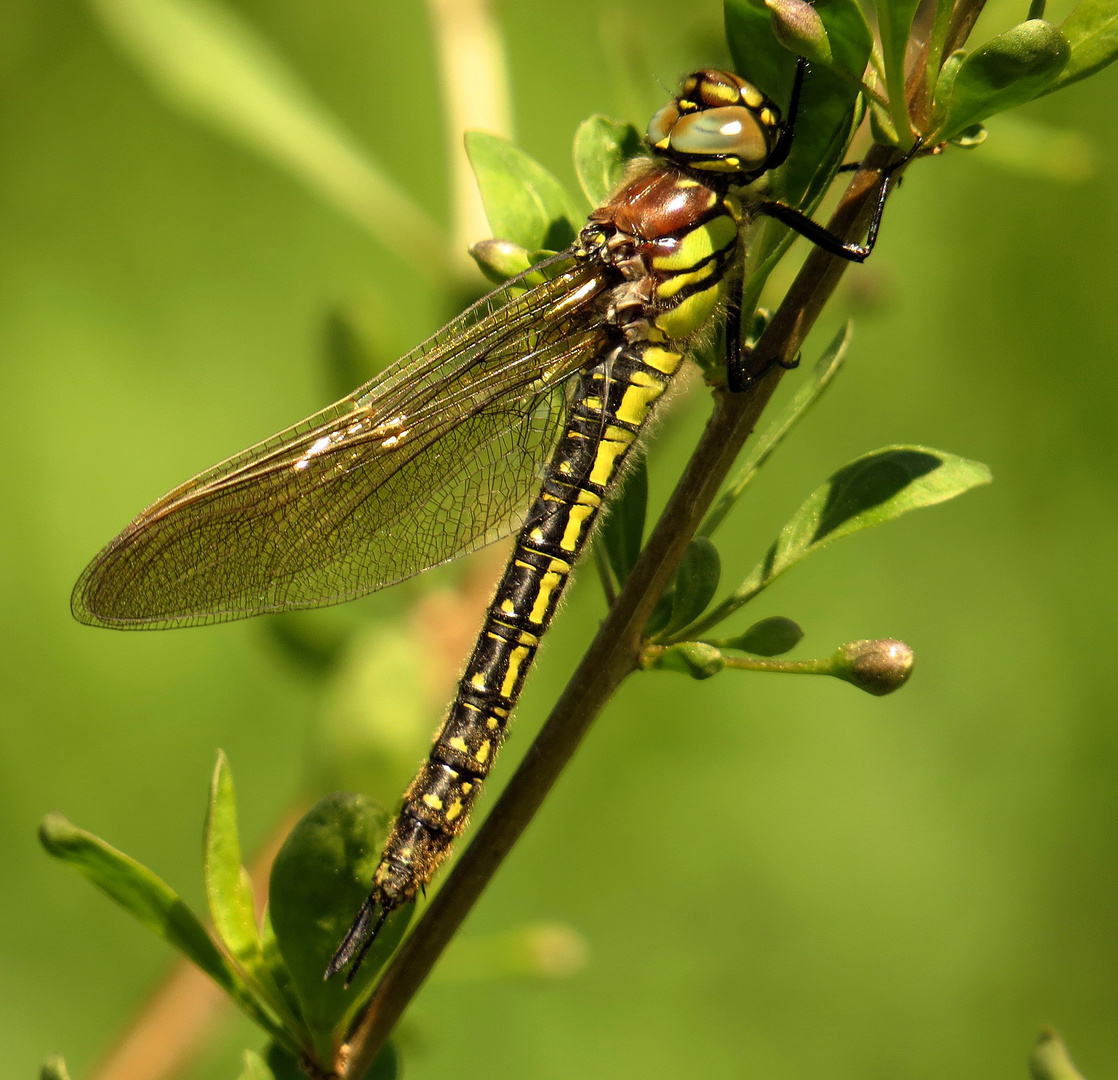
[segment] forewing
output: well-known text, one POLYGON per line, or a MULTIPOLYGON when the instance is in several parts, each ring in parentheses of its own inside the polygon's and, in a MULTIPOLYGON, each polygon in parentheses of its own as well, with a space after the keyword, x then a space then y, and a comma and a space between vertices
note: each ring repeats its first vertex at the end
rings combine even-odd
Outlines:
POLYGON ((526 292, 517 279, 488 296, 349 397, 185 483, 147 509, 96 557, 75 586, 71 607, 80 621, 119 628, 184 625, 230 620, 266 612, 320 606, 363 595, 505 535, 515 527, 561 432, 566 412, 566 380, 604 345, 597 305, 606 284, 598 265, 580 264, 526 292))

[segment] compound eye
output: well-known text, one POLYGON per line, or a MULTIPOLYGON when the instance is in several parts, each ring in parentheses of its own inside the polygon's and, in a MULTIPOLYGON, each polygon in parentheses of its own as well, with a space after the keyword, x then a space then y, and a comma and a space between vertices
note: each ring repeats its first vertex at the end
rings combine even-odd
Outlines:
POLYGON ((725 106, 683 116, 675 124, 670 134, 671 148, 678 153, 697 156, 724 156, 737 158, 747 170, 751 166, 761 167, 771 153, 766 130, 749 110, 741 106, 725 106))
POLYGON ((669 102, 658 111, 650 120, 647 132, 647 136, 649 143, 662 149, 666 147, 673 129, 680 117, 680 110, 674 100, 669 102))

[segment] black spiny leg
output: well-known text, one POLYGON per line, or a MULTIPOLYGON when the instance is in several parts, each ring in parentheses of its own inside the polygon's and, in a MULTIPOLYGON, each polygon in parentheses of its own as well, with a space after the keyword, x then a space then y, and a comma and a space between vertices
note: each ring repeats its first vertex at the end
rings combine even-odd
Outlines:
POLYGON ((776 201, 761 202, 754 207, 755 212, 777 219, 828 253, 858 263, 864 262, 874 248, 887 199, 892 187, 894 174, 918 153, 922 144, 918 139, 911 149, 900 159, 882 169, 882 180, 864 245, 846 242, 823 226, 817 223, 797 209, 776 201))

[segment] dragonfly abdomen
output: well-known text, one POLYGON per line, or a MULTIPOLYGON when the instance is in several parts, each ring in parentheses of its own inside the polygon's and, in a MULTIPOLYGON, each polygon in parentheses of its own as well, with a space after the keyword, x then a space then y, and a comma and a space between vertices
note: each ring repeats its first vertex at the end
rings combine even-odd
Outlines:
POLYGON ((638 437, 681 364, 689 339, 704 326, 723 298, 725 270, 737 251, 740 211, 737 201, 667 165, 659 165, 637 176, 591 218, 578 249, 583 258, 600 260, 616 272, 617 282, 604 303, 602 319, 611 328, 605 348, 580 372, 566 425, 552 455, 538 495, 521 530, 450 709, 426 761, 408 789, 374 877, 374 889, 330 967, 331 972, 353 961, 353 972, 388 912, 413 900, 451 850, 492 767, 525 678, 572 571, 638 437))

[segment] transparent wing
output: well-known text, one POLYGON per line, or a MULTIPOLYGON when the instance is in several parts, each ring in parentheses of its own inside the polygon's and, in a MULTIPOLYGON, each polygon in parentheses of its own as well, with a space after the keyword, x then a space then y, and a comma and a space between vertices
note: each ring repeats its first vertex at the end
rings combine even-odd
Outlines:
POLYGON ((79 579, 72 596, 72 612, 83 622, 123 628, 198 624, 236 619, 265 612, 320 606, 360 596, 510 533, 539 484, 541 463, 550 458, 566 417, 566 379, 604 346, 598 302, 607 284, 599 264, 579 264, 526 292, 519 278, 496 290, 347 398, 188 481, 146 510, 97 556, 79 579))

